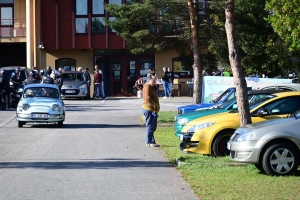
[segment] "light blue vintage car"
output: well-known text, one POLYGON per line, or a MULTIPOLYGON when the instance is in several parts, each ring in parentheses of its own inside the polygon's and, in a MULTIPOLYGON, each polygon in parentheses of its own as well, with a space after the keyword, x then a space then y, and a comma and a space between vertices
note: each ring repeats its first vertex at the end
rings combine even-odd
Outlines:
POLYGON ((56 85, 50 84, 32 84, 25 86, 23 91, 22 96, 18 104, 16 114, 16 118, 18 122, 18 127, 23 127, 24 124, 31 123, 39 124, 48 123, 57 123, 58 127, 62 128, 65 117, 65 107, 59 89, 56 85))

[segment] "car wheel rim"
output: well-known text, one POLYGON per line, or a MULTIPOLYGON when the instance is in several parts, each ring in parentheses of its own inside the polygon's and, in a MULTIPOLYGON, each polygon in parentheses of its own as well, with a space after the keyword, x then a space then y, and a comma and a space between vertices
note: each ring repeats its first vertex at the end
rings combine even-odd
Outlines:
POLYGON ((230 151, 227 149, 227 142, 230 140, 228 139, 230 138, 226 137, 221 140, 220 141, 218 145, 219 154, 222 155, 226 156, 227 154, 228 156, 230 151))
POLYGON ((294 166, 295 160, 293 153, 289 150, 285 148, 282 148, 275 150, 270 157, 270 165, 274 171, 278 173, 279 174, 283 174, 287 173, 292 170, 293 166, 294 166))

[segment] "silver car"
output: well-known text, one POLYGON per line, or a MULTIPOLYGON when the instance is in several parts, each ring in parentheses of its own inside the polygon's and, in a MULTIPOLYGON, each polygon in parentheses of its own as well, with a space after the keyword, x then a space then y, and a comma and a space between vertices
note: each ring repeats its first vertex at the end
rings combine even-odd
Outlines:
POLYGON ((63 79, 63 84, 61 90, 61 94, 63 98, 80 98, 87 99, 88 97, 88 85, 85 79, 83 72, 79 72, 72 71, 68 72, 63 72, 61 75, 62 81, 63 79))
POLYGON ((300 133, 299 129, 300 125, 300 110, 287 118, 281 119, 268 120, 263 122, 247 125, 236 130, 227 144, 227 147, 230 151, 230 159, 234 161, 245 163, 253 163, 259 170, 264 172, 269 175, 291 175, 296 171, 299 165, 300 147, 300 133))
POLYGON ((65 119, 65 106, 63 101, 61 98, 58 86, 51 84, 31 84, 26 86, 25 86, 23 91, 22 96, 18 104, 16 114, 16 118, 18 122, 18 127, 23 127, 24 124, 31 123, 39 124, 42 123, 57 123, 58 127, 62 127, 65 119))

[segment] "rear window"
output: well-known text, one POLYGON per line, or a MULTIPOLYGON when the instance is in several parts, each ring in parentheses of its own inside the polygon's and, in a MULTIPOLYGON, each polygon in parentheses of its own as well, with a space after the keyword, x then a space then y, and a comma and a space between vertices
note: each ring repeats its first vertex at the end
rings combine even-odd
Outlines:
POLYGON ((61 74, 61 76, 64 82, 65 81, 84 81, 84 79, 83 74, 79 73, 63 73, 65 74, 61 74))

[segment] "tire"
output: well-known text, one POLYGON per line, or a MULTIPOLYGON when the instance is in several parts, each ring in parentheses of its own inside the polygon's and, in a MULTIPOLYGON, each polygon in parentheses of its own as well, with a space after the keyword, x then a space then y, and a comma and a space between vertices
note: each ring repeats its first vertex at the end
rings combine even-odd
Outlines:
POLYGON ((62 128, 63 126, 63 121, 59 121, 61 122, 58 122, 57 126, 59 127, 57 128, 62 128))
POLYGON ((273 176, 291 175, 292 174, 298 169, 299 163, 299 159, 298 150, 294 147, 291 145, 284 143, 280 143, 272 145, 263 153, 262 165, 264 170, 266 174, 273 176))
POLYGON ((25 123, 21 121, 18 121, 18 127, 21 128, 22 128, 25 123))
POLYGON ((216 136, 216 138, 214 140, 212 148, 212 153, 213 155, 218 157, 223 156, 228 156, 230 154, 230 150, 227 149, 227 143, 232 135, 233 135, 233 132, 229 131, 225 131, 216 136))

